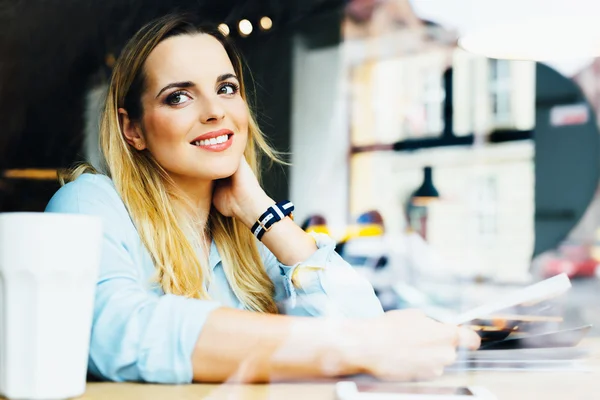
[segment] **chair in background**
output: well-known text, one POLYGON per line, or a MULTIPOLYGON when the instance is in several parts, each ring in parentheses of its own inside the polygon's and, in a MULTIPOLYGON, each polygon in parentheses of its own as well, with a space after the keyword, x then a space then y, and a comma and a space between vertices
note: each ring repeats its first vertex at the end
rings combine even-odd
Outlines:
POLYGON ((306 218, 301 227, 304 231, 309 232, 322 233, 330 235, 330 231, 327 225, 327 222, 324 216, 318 214, 314 214, 306 218))

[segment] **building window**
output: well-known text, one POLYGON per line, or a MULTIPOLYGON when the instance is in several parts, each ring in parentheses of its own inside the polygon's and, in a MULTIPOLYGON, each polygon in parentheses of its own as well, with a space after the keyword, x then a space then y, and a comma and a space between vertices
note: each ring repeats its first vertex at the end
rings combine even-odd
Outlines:
POLYGON ((481 244, 488 243, 495 240, 498 232, 497 223, 497 182, 495 176, 485 176, 474 181, 474 187, 475 197, 474 201, 475 211, 474 215, 475 219, 475 232, 482 242, 481 244))
POLYGON ((438 136, 442 131, 444 127, 443 112, 443 105, 445 97, 445 90, 442 76, 438 68, 427 68, 424 74, 423 102, 425 122, 425 134, 428 136, 438 136))
POLYGON ((511 84, 510 61, 506 60, 502 60, 490 59, 490 89, 492 113, 492 123, 493 127, 506 127, 512 125, 511 100, 511 84))

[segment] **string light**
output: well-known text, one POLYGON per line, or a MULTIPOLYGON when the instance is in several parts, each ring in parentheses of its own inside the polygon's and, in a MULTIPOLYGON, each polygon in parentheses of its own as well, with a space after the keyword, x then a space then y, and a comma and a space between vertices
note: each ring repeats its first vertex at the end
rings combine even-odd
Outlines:
POLYGON ((260 19, 260 25, 263 30, 267 30, 271 29, 273 25, 273 21, 269 17, 265 16, 260 19))
POLYGON ((250 21, 246 19, 244 19, 239 22, 238 27, 241 35, 243 36, 247 36, 251 34, 253 30, 253 27, 250 21))
POLYGON ((230 34, 230 30, 227 24, 223 23, 220 23, 222 24, 219 24, 218 29, 224 36, 228 36, 230 34))

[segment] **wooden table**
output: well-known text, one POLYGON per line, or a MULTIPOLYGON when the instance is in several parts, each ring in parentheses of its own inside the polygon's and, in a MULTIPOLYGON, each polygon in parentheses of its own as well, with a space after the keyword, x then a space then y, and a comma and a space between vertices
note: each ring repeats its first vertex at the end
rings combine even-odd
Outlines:
MULTIPOLYGON (((585 362, 591 372, 470 372, 449 374, 435 381, 421 384, 428 385, 451 386, 484 386, 497 396, 498 400, 529 399, 559 400, 600 399, 600 338, 588 340, 580 345, 592 348, 591 357, 585 362)), ((197 384, 176 386, 120 383, 88 383, 86 394, 80 400, 121 400, 142 399, 146 400, 229 399, 269 400, 273 399, 294 400, 316 399, 335 400, 334 383, 308 383, 253 385, 239 385, 229 384, 217 385, 197 384)))

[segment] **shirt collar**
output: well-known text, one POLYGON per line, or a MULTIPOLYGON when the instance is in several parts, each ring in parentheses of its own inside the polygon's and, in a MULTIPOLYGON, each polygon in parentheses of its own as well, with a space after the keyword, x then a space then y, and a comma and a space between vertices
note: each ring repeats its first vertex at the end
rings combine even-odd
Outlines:
POLYGON ((209 263, 211 270, 215 270, 213 269, 222 261, 214 240, 212 240, 211 243, 209 257, 209 263))

